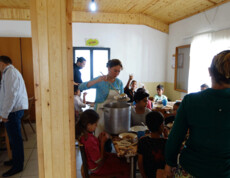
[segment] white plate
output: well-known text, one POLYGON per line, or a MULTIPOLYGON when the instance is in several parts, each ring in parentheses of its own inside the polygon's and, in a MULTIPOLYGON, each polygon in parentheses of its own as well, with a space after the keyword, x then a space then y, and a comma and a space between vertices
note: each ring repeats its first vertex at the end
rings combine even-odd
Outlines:
POLYGON ((129 138, 133 139, 137 138, 137 135, 134 133, 121 133, 120 135, 119 133, 119 138, 124 139, 125 138, 129 138))
POLYGON ((130 131, 136 132, 140 131, 144 131, 148 130, 147 126, 134 126, 130 128, 130 131))

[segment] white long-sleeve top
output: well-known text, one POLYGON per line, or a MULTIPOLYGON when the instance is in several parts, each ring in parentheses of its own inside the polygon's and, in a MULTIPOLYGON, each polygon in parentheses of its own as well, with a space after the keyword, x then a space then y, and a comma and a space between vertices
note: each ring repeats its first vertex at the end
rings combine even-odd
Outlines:
POLYGON ((76 111, 81 112, 82 110, 82 108, 86 107, 86 104, 82 102, 84 101, 77 95, 75 95, 74 98, 74 106, 76 111))
POLYGON ((20 110, 24 110, 28 109, 28 98, 26 89, 24 81, 20 72, 12 65, 8 65, 4 70, 2 74, 2 78, 0 88, 0 116, 3 118, 8 118, 8 116, 11 112, 15 112, 20 110))

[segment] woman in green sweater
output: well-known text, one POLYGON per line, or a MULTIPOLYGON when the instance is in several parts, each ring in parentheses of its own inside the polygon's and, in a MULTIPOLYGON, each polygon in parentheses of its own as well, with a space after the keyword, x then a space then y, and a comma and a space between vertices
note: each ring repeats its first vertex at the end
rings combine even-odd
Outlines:
POLYGON ((172 176, 172 168, 177 166, 177 157, 186 134, 189 128, 189 137, 183 149, 180 154, 179 162, 183 169, 191 175, 197 178, 230 178, 230 50, 226 50, 216 55, 213 59, 211 66, 209 70, 212 81, 212 87, 201 92, 186 95, 183 100, 178 112, 172 129, 169 136, 166 146, 165 156, 167 165, 166 164, 165 171, 167 172, 167 176, 172 176))

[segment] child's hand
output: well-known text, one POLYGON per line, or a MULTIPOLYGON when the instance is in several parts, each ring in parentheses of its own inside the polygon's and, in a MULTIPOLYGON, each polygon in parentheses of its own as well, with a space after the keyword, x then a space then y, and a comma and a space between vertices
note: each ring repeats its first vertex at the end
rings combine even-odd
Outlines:
POLYGON ((101 143, 104 143, 108 140, 109 136, 106 132, 102 132, 101 134, 100 132, 99 139, 101 143))
POLYGON ((174 173, 173 172, 173 168, 170 166, 166 164, 165 167, 165 173, 167 177, 168 178, 173 178, 174 173))
POLYGON ((169 129, 165 127, 164 126, 163 135, 164 133, 164 138, 168 138, 169 133, 169 129))
POLYGON ((86 96, 87 94, 87 92, 85 92, 84 91, 83 96, 86 96))
POLYGON ((130 81, 133 80, 133 74, 132 76, 130 73, 129 78, 130 81))

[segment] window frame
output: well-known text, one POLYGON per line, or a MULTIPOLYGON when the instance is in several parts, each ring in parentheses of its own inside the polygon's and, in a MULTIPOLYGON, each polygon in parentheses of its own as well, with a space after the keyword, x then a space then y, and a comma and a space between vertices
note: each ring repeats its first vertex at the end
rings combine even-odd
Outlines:
POLYGON ((93 78, 93 66, 94 68, 93 63, 93 51, 96 50, 107 50, 108 52, 108 62, 110 59, 110 48, 98 47, 73 47, 73 63, 75 63, 75 51, 78 50, 89 50, 90 52, 90 80, 94 79, 93 78))

